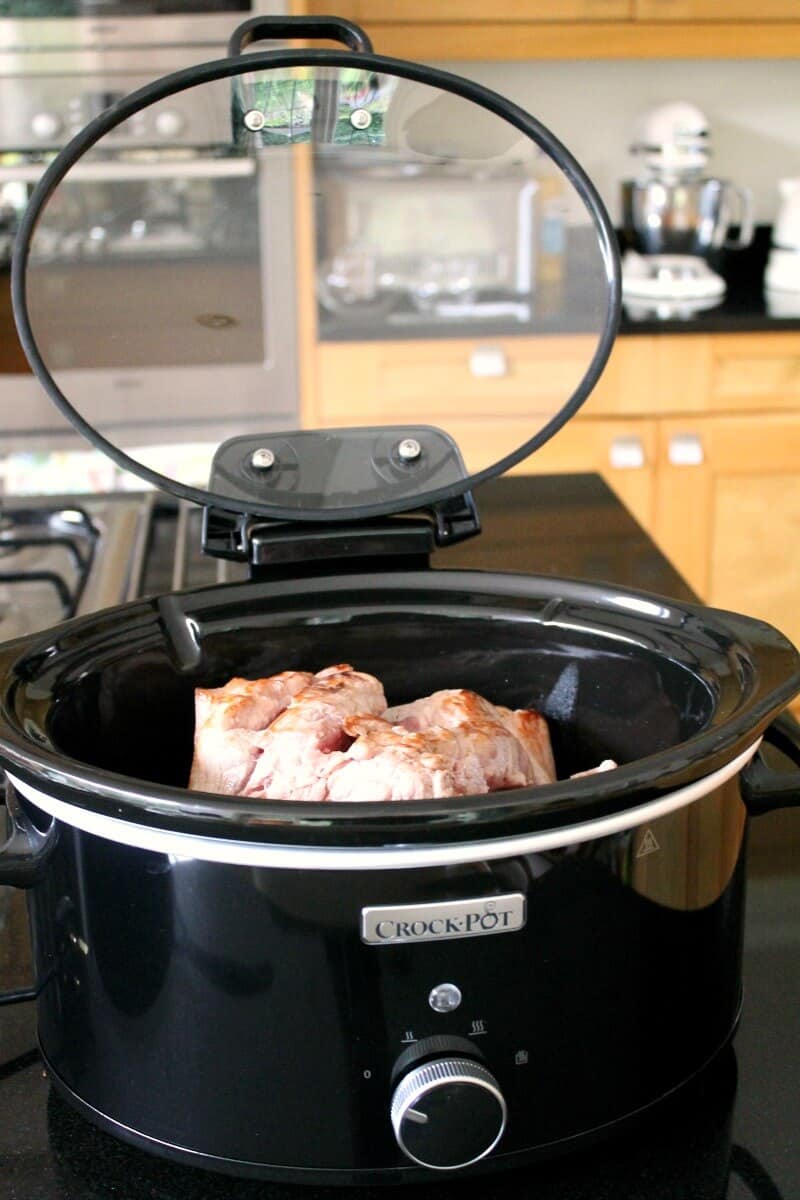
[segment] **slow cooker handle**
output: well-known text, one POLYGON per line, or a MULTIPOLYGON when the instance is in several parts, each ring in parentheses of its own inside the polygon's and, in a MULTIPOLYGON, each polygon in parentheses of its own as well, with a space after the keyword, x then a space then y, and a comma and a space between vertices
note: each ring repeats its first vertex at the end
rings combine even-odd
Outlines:
POLYGON ((764 732, 764 741, 775 747, 798 767, 798 771, 777 770, 767 765, 760 751, 754 757, 741 774, 742 796, 750 814, 755 816, 780 808, 800 806, 800 724, 788 713, 778 717, 764 732))
POLYGON ((51 817, 48 827, 43 831, 36 826, 26 812, 15 790, 10 784, 6 784, 5 800, 10 824, 10 836, 0 848, 0 884, 23 888, 31 887, 42 878, 57 841, 57 824, 51 817))
POLYGON ((761 1163, 752 1152, 737 1143, 731 1147, 730 1170, 737 1177, 753 1196, 755 1200, 782 1200, 782 1194, 761 1163))

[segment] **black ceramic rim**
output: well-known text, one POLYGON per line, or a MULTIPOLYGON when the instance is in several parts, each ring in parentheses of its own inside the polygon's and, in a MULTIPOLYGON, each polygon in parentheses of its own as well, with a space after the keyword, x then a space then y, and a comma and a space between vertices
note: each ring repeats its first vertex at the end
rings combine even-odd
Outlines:
MULTIPOLYGON (((753 618, 678 602, 631 589, 608 589, 584 582, 491 572, 438 571, 390 576, 380 581, 380 587, 421 582, 430 587, 432 574, 445 595, 449 585, 483 587, 488 595, 499 582, 524 594, 533 582, 541 591, 568 592, 570 598, 593 605, 608 595, 666 603, 685 620, 716 626, 745 647, 750 645, 762 668, 730 713, 707 729, 671 747, 601 774, 542 786, 446 800, 326 803, 240 800, 137 779, 83 763, 35 740, 16 711, 16 688, 37 664, 53 657, 51 634, 67 635, 77 648, 83 631, 93 630, 103 646, 119 632, 123 615, 135 631, 157 626, 156 601, 139 601, 64 623, 55 629, 10 643, 0 649, 0 756, 5 767, 30 786, 85 811, 153 829, 242 842, 307 847, 390 847, 472 842, 554 830, 622 813, 712 774, 749 748, 800 689, 800 655, 777 630, 753 618)), ((315 580, 321 590, 360 584, 366 589, 376 580, 337 577, 315 580)), ((183 593, 213 600, 214 595, 264 587, 246 583, 183 593)), ((501 604, 504 592, 492 593, 501 604)))
POLYGON ((11 278, 13 309, 19 337, 29 363, 51 400, 82 436, 123 469, 139 476, 155 487, 202 506, 213 505, 224 510, 295 521, 334 522, 373 517, 423 507, 462 493, 511 468, 545 444, 581 407, 599 379, 612 349, 621 312, 621 281, 619 253, 611 220, 592 182, 570 152, 543 124, 512 102, 477 83, 443 71, 379 55, 321 50, 269 51, 209 62, 174 73, 135 91, 91 121, 52 161, 34 190, 15 239, 11 278), (44 206, 72 166, 108 132, 148 105, 196 85, 271 67, 317 66, 350 67, 354 65, 436 87, 470 101, 508 121, 555 160, 593 217, 607 271, 608 303, 604 325, 593 356, 578 387, 560 410, 528 441, 487 468, 455 483, 405 499, 331 509, 297 509, 221 495, 180 483, 132 459, 85 420, 58 387, 42 357, 30 323, 27 301, 27 270, 32 238, 44 206))

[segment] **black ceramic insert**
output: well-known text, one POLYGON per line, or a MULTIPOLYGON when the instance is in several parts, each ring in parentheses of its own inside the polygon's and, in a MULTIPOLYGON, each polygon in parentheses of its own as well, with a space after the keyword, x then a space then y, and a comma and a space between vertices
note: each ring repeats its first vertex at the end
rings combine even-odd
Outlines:
POLYGON ((244 584, 171 595, 110 610, 10 645, 0 654, 0 752, 16 774, 85 808, 154 826, 271 842, 379 845, 389 842, 470 840, 562 825, 619 810, 709 773, 746 749, 799 688, 798 655, 779 633, 761 622, 611 587, 494 573, 423 571, 244 584), (392 803, 290 804, 215 797, 185 791, 192 751, 193 687, 219 685, 232 676, 259 677, 284 669, 319 669, 333 661, 347 661, 382 678, 391 704, 445 687, 470 687, 499 703, 538 708, 551 720, 561 778, 613 755, 623 766, 608 774, 470 799, 392 803))

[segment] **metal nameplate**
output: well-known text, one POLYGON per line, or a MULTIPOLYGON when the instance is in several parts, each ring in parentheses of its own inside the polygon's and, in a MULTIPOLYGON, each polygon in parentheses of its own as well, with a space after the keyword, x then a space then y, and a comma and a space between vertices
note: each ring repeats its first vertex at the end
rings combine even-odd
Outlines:
POLYGON ((404 944, 506 933, 521 929, 527 923, 526 898, 521 892, 501 895, 456 901, 397 906, 366 907, 361 910, 361 937, 364 942, 373 945, 404 944))

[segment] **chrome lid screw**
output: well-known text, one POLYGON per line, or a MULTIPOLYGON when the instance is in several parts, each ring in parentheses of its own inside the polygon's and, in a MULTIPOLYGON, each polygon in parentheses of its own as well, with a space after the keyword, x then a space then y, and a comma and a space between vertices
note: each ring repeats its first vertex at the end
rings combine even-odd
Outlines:
POLYGON ((253 468, 264 471, 270 469, 275 465, 276 457, 273 451, 268 448, 260 448, 253 451, 250 459, 250 463, 253 468))
POLYGON ((365 109, 354 109, 351 113, 350 118, 350 122, 353 128, 357 130, 366 130, 371 126, 373 118, 371 113, 365 109))
POLYGON ((262 130, 266 123, 266 118, 263 112, 255 109, 246 112, 243 117, 243 122, 246 128, 252 132, 257 132, 262 130))
POLYGON ((397 454, 402 461, 407 463, 412 462, 419 458, 421 453, 421 447, 419 442, 413 438, 405 438, 397 445, 397 454))

